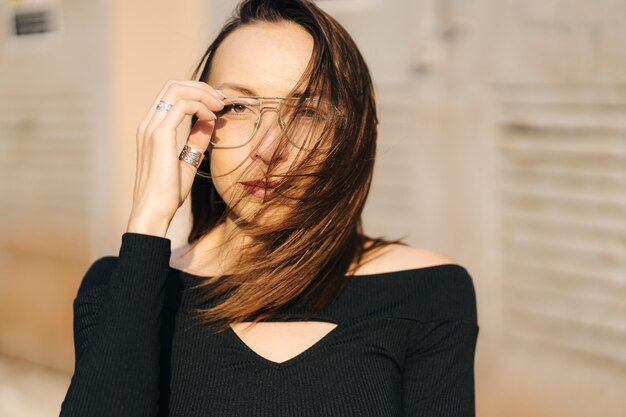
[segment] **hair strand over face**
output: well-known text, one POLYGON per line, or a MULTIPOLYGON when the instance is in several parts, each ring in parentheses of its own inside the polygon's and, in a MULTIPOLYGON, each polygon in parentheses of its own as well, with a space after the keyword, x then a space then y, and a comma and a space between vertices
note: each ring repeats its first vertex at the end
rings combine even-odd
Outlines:
MULTIPOLYGON (((354 41, 340 24, 312 2, 305 0, 247 0, 240 3, 234 15, 225 25, 202 57, 191 78, 207 82, 215 52, 227 36, 240 27, 261 22, 277 23, 284 21, 298 24, 310 33, 314 40, 313 52, 305 72, 294 90, 303 87, 304 96, 325 98, 341 110, 341 116, 332 128, 332 147, 319 162, 312 151, 291 168, 278 189, 282 197, 273 200, 259 211, 269 213, 273 204, 289 205, 289 215, 257 222, 238 219, 238 224, 252 240, 241 250, 235 272, 203 278, 203 283, 193 288, 204 289, 200 302, 211 301, 210 308, 197 308, 201 320, 223 331, 228 323, 269 318, 278 314, 305 308, 308 317, 328 306, 339 294, 348 281, 351 265, 358 265, 369 255, 386 245, 400 242, 369 238, 363 233, 361 215, 371 184, 376 150, 377 120, 373 86, 367 66, 354 41), (295 198, 289 193, 300 189, 300 196, 295 198)), ((197 178, 191 189, 192 226, 188 241, 192 246, 234 212, 215 191, 211 179, 197 178)), ((210 173, 210 158, 206 157, 199 168, 210 173)), ((268 171, 273 171, 274 161, 270 161, 268 171)), ((191 125, 195 124, 198 118, 193 115, 191 125)))

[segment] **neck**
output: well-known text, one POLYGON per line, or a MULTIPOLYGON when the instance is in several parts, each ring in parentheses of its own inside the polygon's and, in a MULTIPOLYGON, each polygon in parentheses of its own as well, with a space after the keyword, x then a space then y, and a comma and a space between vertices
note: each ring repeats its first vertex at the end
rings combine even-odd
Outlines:
POLYGON ((216 226, 200 240, 196 248, 194 257, 198 257, 202 259, 202 270, 211 271, 210 275, 223 274, 232 271, 233 267, 239 256, 244 245, 248 242, 250 238, 244 234, 240 228, 235 224, 231 218, 227 216, 225 221, 216 226))

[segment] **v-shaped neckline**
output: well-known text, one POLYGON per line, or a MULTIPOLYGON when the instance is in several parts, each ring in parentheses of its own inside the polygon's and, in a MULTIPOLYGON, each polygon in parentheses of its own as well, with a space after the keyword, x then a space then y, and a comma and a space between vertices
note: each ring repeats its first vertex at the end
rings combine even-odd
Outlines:
MULTIPOLYGON (((227 334, 232 340, 236 344, 243 349, 244 352, 255 360, 267 366, 280 369, 290 366, 299 362, 320 349, 330 339, 343 328, 342 323, 334 323, 337 325, 314 343, 294 356, 282 362, 277 362, 269 359, 259 354, 241 339, 234 329, 229 324, 226 330, 227 334)), ((332 323, 329 319, 324 321, 332 323)))

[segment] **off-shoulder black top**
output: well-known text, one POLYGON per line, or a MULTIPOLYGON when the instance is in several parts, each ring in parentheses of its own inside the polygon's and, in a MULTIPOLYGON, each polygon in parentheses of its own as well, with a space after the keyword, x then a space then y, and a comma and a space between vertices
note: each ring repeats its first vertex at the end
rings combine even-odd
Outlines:
MULTIPOLYGON (((472 277, 463 266, 452 263, 385 273, 353 276, 338 298, 322 313, 313 316, 312 320, 332 322, 338 325, 308 349, 284 362, 278 363, 259 355, 242 341, 232 329, 217 334, 199 323, 192 314, 197 294, 190 290, 202 278, 170 267, 171 239, 129 232, 123 234, 119 255, 97 259, 86 272, 74 301, 75 370, 60 412, 60 417, 205 417, 210 416, 283 417, 475 417, 474 358, 479 328, 477 321, 476 297, 472 277)), ((302 320, 302 316, 292 313, 288 320, 302 320)))

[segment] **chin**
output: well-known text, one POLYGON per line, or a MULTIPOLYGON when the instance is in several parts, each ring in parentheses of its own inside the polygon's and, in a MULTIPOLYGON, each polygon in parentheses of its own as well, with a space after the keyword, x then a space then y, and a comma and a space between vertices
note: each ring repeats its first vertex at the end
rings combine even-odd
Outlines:
POLYGON ((233 206, 229 205, 229 209, 234 217, 244 221, 266 226, 272 223, 279 227, 290 214, 291 210, 288 206, 277 204, 277 201, 264 201, 260 199, 252 197, 245 197, 237 205, 233 206))

